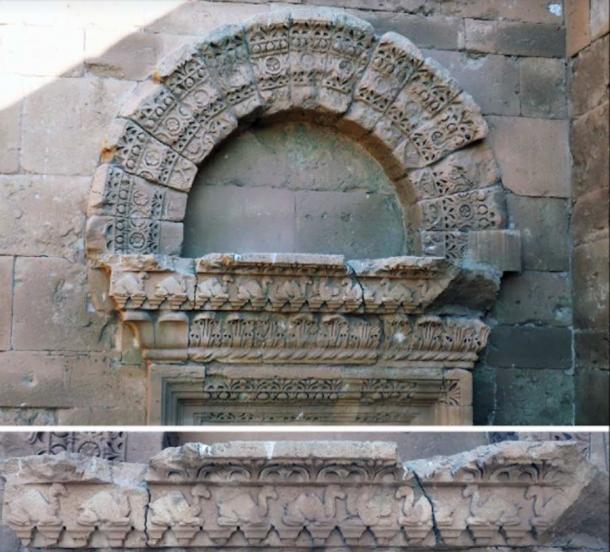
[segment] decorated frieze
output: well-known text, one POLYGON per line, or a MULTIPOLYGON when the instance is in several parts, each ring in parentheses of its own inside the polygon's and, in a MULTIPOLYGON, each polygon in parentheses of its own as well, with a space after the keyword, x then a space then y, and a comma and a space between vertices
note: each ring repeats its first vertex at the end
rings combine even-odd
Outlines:
POLYGON ((147 270, 144 266, 152 266, 154 259, 135 256, 119 258, 109 256, 101 262, 111 270, 110 295, 120 309, 218 311, 364 313, 421 313, 442 293, 456 276, 457 269, 443 260, 431 258, 399 257, 370 261, 345 261, 342 256, 291 254, 276 255, 248 254, 243 255, 211 254, 193 261, 186 259, 180 261, 181 268, 177 271, 170 268, 177 263, 169 258, 160 258, 154 270, 147 270))
POLYGON ((7 481, 2 519, 28 547, 97 549, 179 547, 218 550, 257 547, 287 549, 322 546, 356 546, 360 549, 392 549, 495 546, 535 546, 545 543, 564 512, 578 502, 582 489, 597 473, 572 443, 540 442, 507 442, 480 448, 454 456, 399 463, 394 444, 378 442, 279 442, 238 442, 209 445, 193 443, 161 451, 145 465, 108 462, 72 454, 28 457, 5 461, 1 469, 7 481))

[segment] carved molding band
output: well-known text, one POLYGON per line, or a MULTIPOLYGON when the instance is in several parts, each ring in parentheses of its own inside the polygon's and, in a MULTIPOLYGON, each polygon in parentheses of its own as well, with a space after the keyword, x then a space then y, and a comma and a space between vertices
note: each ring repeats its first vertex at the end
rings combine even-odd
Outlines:
POLYGON ((288 549, 317 546, 357 546, 361 549, 406 549, 415 546, 432 549, 448 546, 533 546, 544 543, 563 513, 578 500, 583 487, 591 481, 596 472, 570 443, 540 442, 504 442, 457 455, 399 464, 394 446, 388 443, 330 442, 240 442, 214 445, 190 444, 162 451, 146 465, 107 462, 76 455, 41 456, 7 460, 1 468, 7 481, 3 519, 27 547, 118 548, 176 547, 249 549, 254 546, 288 549))
MULTIPOLYGON (((96 258, 102 253, 133 254, 180 254, 186 199, 199 166, 239 125, 257 118, 313 111, 318 122, 330 125, 360 141, 380 162, 393 181, 410 225, 415 253, 431 255, 421 232, 438 231, 437 241, 443 241, 442 235, 456 233, 467 245, 470 233, 485 235, 490 229, 500 233, 491 240, 514 250, 513 240, 505 237, 506 215, 500 176, 490 148, 484 144, 471 145, 487 136, 487 126, 476 105, 439 64, 427 58, 406 38, 391 32, 376 36, 370 24, 333 9, 296 9, 253 18, 242 26, 230 25, 218 29, 199 42, 161 63, 150 80, 143 83, 123 107, 105 143, 90 199, 87 239, 89 257, 96 258)), ((468 253, 468 247, 445 247, 441 254, 456 261, 468 253)), ((519 263, 513 250, 508 265, 519 263)))

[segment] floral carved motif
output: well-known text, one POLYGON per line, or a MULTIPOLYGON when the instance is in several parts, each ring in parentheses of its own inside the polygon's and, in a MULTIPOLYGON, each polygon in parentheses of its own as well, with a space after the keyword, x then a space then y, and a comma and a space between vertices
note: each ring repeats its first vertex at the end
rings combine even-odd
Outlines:
MULTIPOLYGON (((105 145, 90 201, 88 231, 88 251, 93 260, 105 253, 148 253, 175 254, 180 252, 185 195, 190 190, 199 164, 247 118, 261 117, 306 110, 320 115, 320 121, 360 138, 381 162, 395 184, 405 210, 422 199, 422 186, 434 185, 439 210, 445 213, 442 222, 430 223, 430 203, 418 204, 424 215, 416 231, 439 230, 468 233, 507 228, 503 193, 492 152, 486 144, 475 144, 486 136, 487 126, 474 102, 442 67, 426 57, 406 38, 391 32, 378 37, 369 23, 327 8, 260 15, 242 25, 229 25, 213 32, 203 40, 186 48, 180 55, 162 62, 150 80, 141 83, 133 97, 124 105, 105 145), (493 196, 478 193, 456 198, 451 195, 496 185, 493 196), (496 174, 493 182, 485 182, 490 173, 496 174)), ((429 254, 420 239, 414 243, 420 253, 429 254)), ((448 258, 460 260, 463 250, 448 258)))
POLYGON ((396 550, 486 546, 532 547, 544 542, 564 513, 581 499, 581 491, 597 474, 573 444, 548 442, 508 442, 480 448, 457 455, 400 463, 390 442, 318 442, 241 442, 206 445, 194 443, 163 450, 144 465, 108 462, 72 454, 26 457, 7 462, 2 469, 7 481, 3 520, 27 546, 78 549, 135 549, 173 547, 218 550, 258 547, 291 550, 301 547, 354 546, 366 551, 389 545, 396 550))

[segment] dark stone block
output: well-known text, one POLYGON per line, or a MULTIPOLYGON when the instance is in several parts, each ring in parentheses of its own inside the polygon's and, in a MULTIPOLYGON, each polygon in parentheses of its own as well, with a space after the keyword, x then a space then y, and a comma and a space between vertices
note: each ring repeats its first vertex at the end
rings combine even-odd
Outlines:
POLYGON ((568 425, 573 423, 573 403, 574 399, 573 376, 559 370, 505 369, 497 371, 497 395, 496 416, 493 424, 500 425, 568 425))
POLYGON ((559 273, 527 271, 519 274, 508 274, 503 278, 498 299, 491 314, 500 324, 525 324, 530 323, 542 325, 561 326, 570 326, 572 321, 571 297, 568 273, 559 273))
POLYGON ((578 329, 607 329, 609 325, 609 241, 607 237, 600 240, 576 246, 573 253, 573 296, 574 326, 578 329))
POLYGON ((473 421, 474 425, 492 425, 494 422, 496 406, 496 373, 495 369, 484 365, 478 365, 473 372, 473 421))
POLYGON ((576 374, 576 424, 581 425, 608 425, 610 419, 609 414, 609 383, 610 375, 609 371, 585 370, 576 374))
POLYGON ((575 368, 577 372, 585 370, 596 369, 610 371, 610 339, 608 329, 599 331, 595 331, 587 330, 574 332, 575 350, 575 368))
POLYGON ((497 368, 519 368, 565 370, 570 369, 572 365, 572 331, 568 328, 541 327, 529 326, 510 326, 506 325, 493 328, 489 340, 486 356, 486 363, 497 368))

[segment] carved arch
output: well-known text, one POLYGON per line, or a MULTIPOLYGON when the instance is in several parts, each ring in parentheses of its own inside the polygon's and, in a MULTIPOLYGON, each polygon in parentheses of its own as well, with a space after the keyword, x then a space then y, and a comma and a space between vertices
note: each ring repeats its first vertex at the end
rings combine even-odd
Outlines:
POLYGON ((187 196, 199 166, 239 126, 258 118, 305 115, 356 138, 379 160, 395 186, 405 214, 410 253, 446 257, 456 261, 474 250, 474 260, 489 261, 490 243, 515 241, 513 233, 507 231, 503 189, 491 149, 482 142, 488 128, 475 103, 438 63, 426 58, 407 38, 391 32, 376 36, 371 25, 357 18, 329 9, 303 9, 256 17, 241 25, 224 26, 160 65, 152 77, 140 85, 117 117, 104 148, 94 179, 88 213, 87 238, 88 256, 94 260, 102 254, 153 254, 180 255, 187 196))

